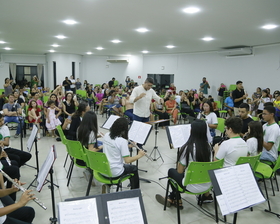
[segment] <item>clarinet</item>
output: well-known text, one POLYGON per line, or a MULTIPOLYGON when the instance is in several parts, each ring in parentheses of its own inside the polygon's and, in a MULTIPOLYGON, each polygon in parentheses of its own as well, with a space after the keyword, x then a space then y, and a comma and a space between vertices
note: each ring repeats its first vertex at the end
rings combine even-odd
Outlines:
MULTIPOLYGON (((11 182, 12 182, 14 186, 21 190, 23 192, 24 192, 28 189, 26 189, 20 185, 16 182, 1 169, 0 170, 0 171, 3 175, 4 176, 11 182)), ((38 198, 36 198, 32 200, 45 210, 48 208, 41 202, 40 202, 38 198)))

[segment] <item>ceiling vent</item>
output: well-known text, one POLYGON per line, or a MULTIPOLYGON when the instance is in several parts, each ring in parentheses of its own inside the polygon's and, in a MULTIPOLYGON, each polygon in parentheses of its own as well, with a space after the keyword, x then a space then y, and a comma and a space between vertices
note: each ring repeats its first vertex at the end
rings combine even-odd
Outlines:
POLYGON ((127 63, 130 62, 126 59, 107 59, 107 62, 112 63, 127 63))
POLYGON ((240 47, 238 48, 225 48, 222 50, 218 51, 219 54, 225 56, 229 57, 246 56, 253 55, 253 51, 252 47, 240 47))

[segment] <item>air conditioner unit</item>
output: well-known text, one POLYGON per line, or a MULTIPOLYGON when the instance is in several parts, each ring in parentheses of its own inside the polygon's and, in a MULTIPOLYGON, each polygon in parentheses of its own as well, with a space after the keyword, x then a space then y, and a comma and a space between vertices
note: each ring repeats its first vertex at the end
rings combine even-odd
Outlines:
POLYGON ((130 62, 126 59, 107 59, 107 62, 112 63, 127 63, 130 62))
POLYGON ((250 47, 247 47, 243 48, 237 48, 227 49, 219 51, 217 52, 221 55, 229 57, 240 56, 244 56, 253 55, 253 49, 250 47))

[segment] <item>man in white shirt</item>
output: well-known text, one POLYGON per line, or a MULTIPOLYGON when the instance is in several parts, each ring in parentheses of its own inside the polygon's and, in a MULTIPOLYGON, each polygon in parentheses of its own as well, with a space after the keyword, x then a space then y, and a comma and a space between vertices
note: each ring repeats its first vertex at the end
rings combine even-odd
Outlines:
POLYGON ((157 101, 159 104, 161 101, 162 105, 164 102, 162 98, 160 98, 152 88, 154 81, 152 78, 146 78, 145 83, 139 86, 134 88, 131 95, 129 99, 130 103, 134 103, 133 114, 133 120, 143 122, 147 122, 149 121, 151 100, 153 99, 157 101))
POLYGON ((240 157, 244 157, 248 155, 248 147, 246 143, 240 136, 243 124, 241 119, 237 117, 231 117, 225 121, 226 130, 226 134, 230 139, 223 142, 222 142, 220 146, 217 143, 214 147, 215 155, 214 153, 214 158, 215 162, 217 160, 224 159, 224 167, 234 166, 239 158, 240 157))
POLYGON ((278 150, 280 139, 280 132, 279 125, 276 123, 274 118, 275 114, 275 108, 272 106, 266 106, 264 109, 262 114, 263 120, 267 122, 267 123, 263 125, 264 140, 263 143, 263 150, 260 159, 263 160, 271 161, 273 162, 277 160, 278 156, 278 150))
POLYGON ((74 95, 76 92, 76 84, 75 86, 76 81, 73 76, 70 76, 71 86, 70 84, 70 89, 73 93, 74 95))

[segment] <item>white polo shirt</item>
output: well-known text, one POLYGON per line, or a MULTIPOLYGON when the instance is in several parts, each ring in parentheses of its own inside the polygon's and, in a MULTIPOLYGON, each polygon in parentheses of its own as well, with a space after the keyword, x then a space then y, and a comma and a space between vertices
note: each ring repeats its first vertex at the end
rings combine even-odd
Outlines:
POLYGON ((134 103, 133 113, 138 116, 140 117, 144 117, 146 118, 150 116, 150 104, 152 99, 156 100, 159 104, 161 98, 157 95, 153 89, 145 90, 142 84, 139 86, 134 88, 131 95, 129 99, 130 103, 134 103), (143 93, 147 94, 142 98, 138 100, 135 103, 134 101, 136 97, 141 96, 139 95, 143 93))
POLYGON ((268 125, 267 123, 263 125, 264 141, 268 143, 274 143, 271 149, 272 150, 266 150, 263 146, 263 151, 265 151, 275 158, 276 161, 278 157, 278 150, 280 139, 280 132, 279 125, 276 123, 272 123, 274 124, 268 125))

